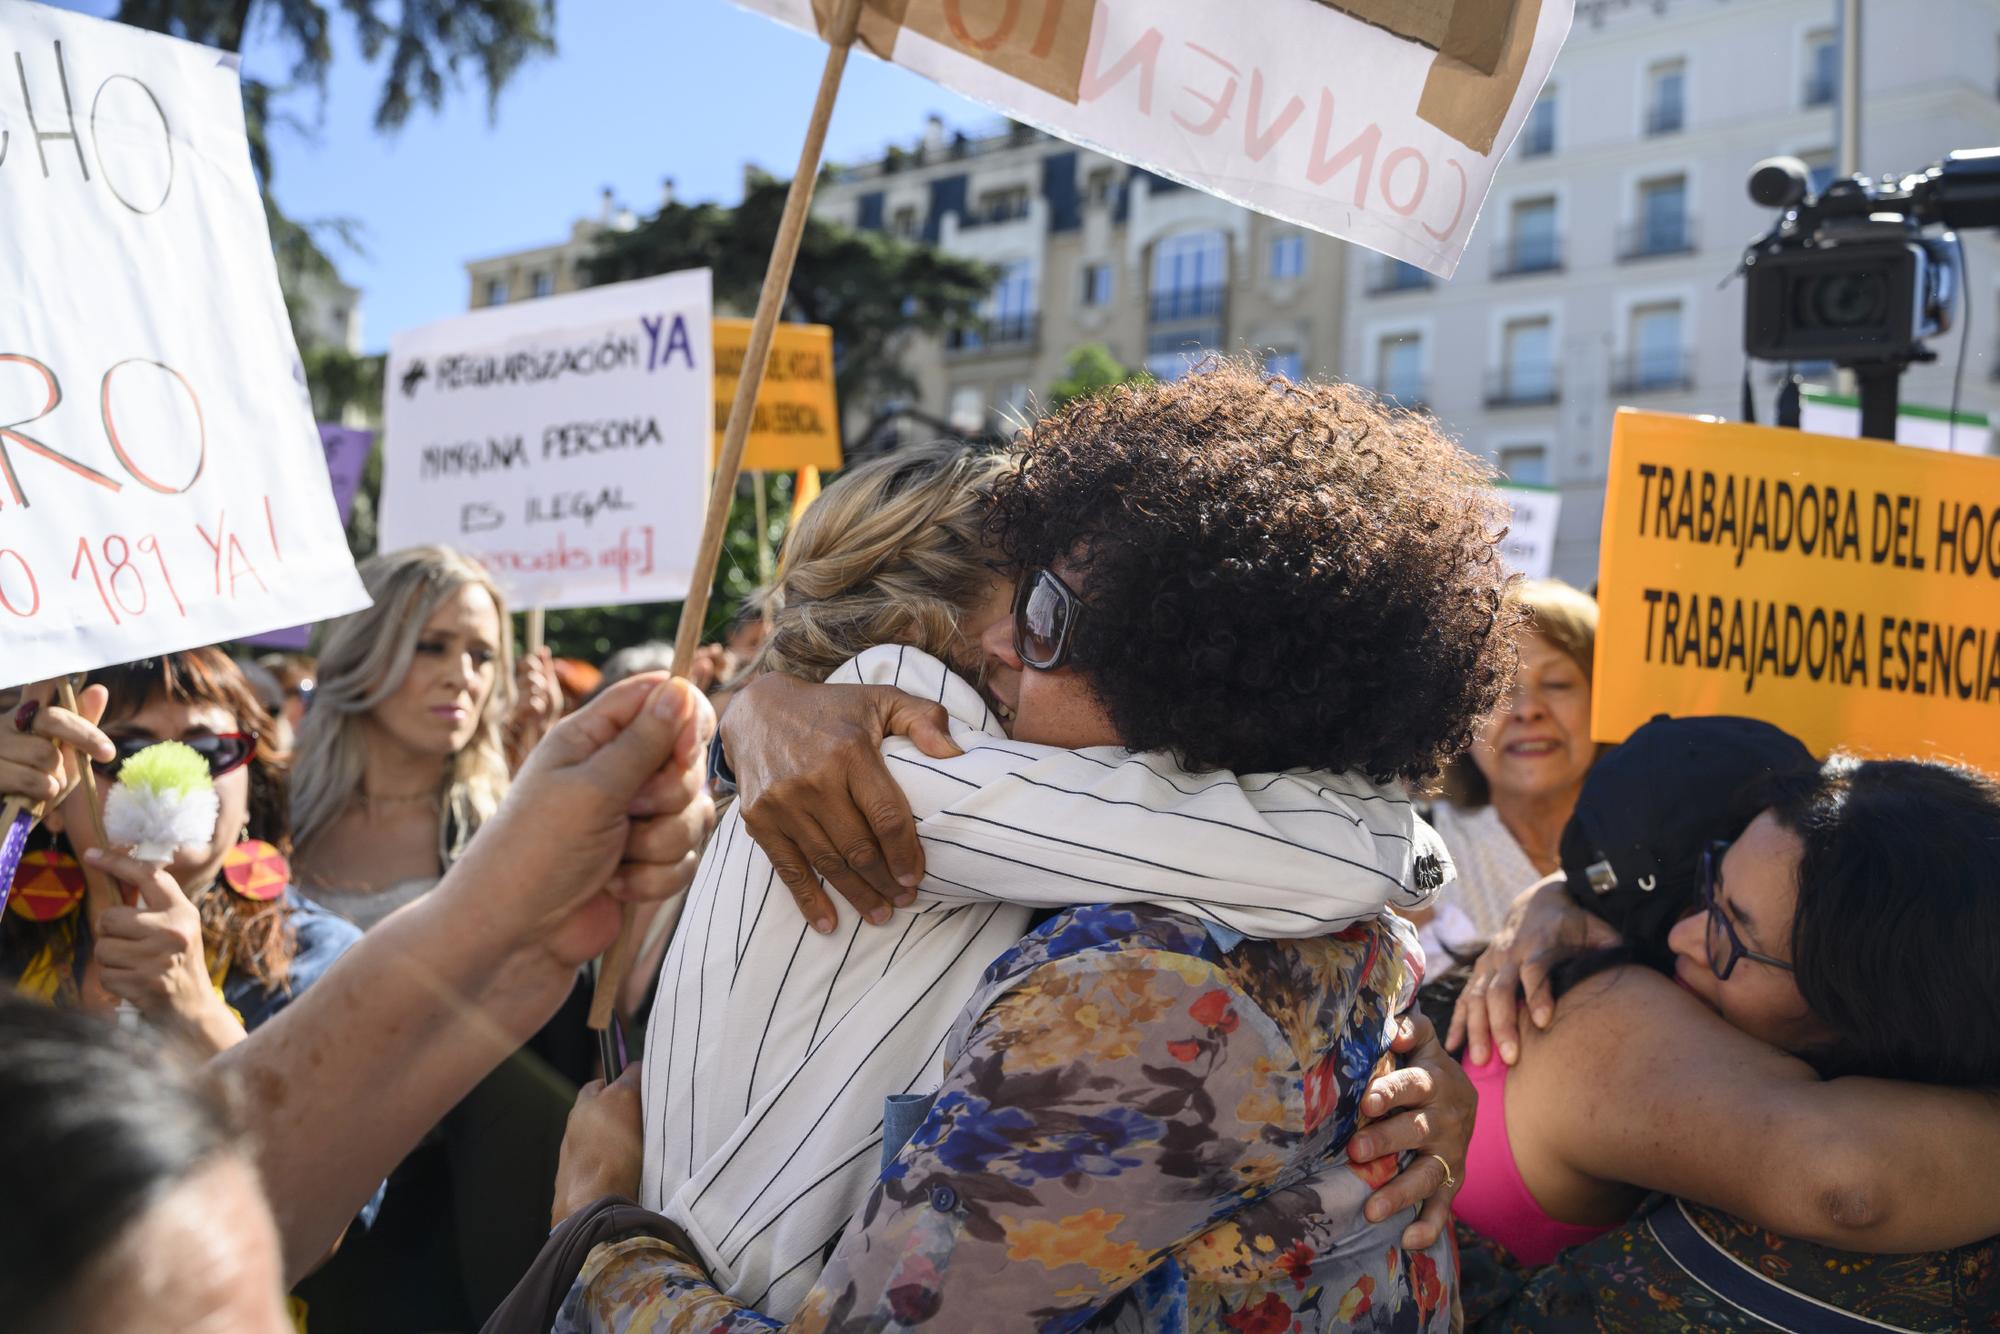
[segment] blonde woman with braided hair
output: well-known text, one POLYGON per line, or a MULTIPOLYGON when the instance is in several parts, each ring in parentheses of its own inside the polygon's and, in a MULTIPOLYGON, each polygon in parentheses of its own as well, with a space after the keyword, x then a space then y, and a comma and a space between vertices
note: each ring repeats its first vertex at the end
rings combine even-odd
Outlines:
POLYGON ((430 545, 373 557, 359 566, 374 606, 334 623, 320 655, 314 699, 300 729, 294 766, 292 808, 300 883, 313 899, 366 929, 434 885, 504 796, 509 779, 504 727, 514 703, 513 657, 504 600, 482 566, 455 551, 430 545))

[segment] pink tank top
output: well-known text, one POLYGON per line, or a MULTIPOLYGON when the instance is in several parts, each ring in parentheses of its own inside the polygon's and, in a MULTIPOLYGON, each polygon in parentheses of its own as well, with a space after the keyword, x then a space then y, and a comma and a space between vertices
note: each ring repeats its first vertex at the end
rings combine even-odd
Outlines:
POLYGON ((1564 1249, 1594 1239, 1610 1229, 1573 1225, 1550 1217, 1535 1200, 1518 1171, 1507 1132, 1505 1110, 1506 1066, 1495 1052, 1484 1065, 1463 1066, 1478 1092, 1479 1103, 1470 1145, 1464 1185, 1454 1200, 1453 1212, 1463 1223, 1503 1246, 1522 1264, 1536 1268, 1549 1263, 1564 1249))

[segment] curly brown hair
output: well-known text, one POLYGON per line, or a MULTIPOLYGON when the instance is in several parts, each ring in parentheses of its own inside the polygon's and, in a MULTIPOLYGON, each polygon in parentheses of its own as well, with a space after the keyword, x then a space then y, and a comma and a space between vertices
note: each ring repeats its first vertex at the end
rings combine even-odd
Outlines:
POLYGON ((1130 748, 1171 752, 1186 769, 1264 772, 1295 768, 1361 771, 1377 781, 1425 779, 1466 746, 1515 673, 1514 613, 1502 599, 1509 580, 1497 550, 1506 518, 1487 469, 1450 440, 1430 416, 1393 408, 1356 386, 1269 378, 1243 360, 1212 361, 1176 383, 1129 385, 1074 402, 1020 436, 1021 468, 996 483, 990 533, 1017 569, 1064 563, 1087 581, 1071 659, 1130 748))

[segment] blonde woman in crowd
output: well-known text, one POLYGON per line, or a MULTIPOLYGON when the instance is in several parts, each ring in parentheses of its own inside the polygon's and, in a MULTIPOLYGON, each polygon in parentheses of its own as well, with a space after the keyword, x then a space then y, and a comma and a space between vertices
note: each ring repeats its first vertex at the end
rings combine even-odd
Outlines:
POLYGON ((302 723, 294 766, 293 816, 300 884, 313 899, 365 929, 434 886, 503 797, 510 777, 504 733, 515 699, 512 649, 503 597, 484 570, 469 558, 443 547, 420 547, 370 558, 359 569, 375 605, 334 624, 320 656, 312 708, 302 723))
MULTIPOLYGON (((372 557, 359 567, 374 606, 332 625, 321 653, 312 704, 301 729, 292 782, 297 878, 306 896, 365 930, 432 890, 499 805, 510 783, 510 749, 524 755, 553 721, 560 690, 519 688, 505 600, 485 569, 462 553, 430 545, 372 557)), ((551 1178, 572 1090, 594 1072, 584 1024, 589 986, 580 980, 565 1008, 470 1095, 393 1176, 377 1229, 350 1240, 336 1260, 301 1288, 318 1331, 475 1327, 535 1251, 546 1228, 551 1178)))
POLYGON ((1512 691, 1487 721, 1475 745, 1447 769, 1443 796, 1432 809, 1430 820, 1450 851, 1459 879, 1443 891, 1429 916, 1418 920, 1434 974, 1450 951, 1472 950, 1498 932, 1517 893, 1559 868, 1559 842, 1598 750, 1590 734, 1592 671, 1598 608, 1593 597, 1557 580, 1520 583, 1508 596, 1533 619, 1518 641, 1520 666, 1512 691))

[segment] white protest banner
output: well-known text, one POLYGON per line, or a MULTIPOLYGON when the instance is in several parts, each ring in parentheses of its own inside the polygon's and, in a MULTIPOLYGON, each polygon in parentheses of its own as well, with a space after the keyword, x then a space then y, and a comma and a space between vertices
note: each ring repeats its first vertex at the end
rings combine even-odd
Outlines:
POLYGON ((235 58, 189 43, 19 0, 0 6, 0 385, 0 687, 345 614, 368 603, 347 550, 276 272, 263 208, 250 164, 235 58))
POLYGON ((459 548, 482 559, 515 606, 557 608, 677 600, 686 594, 701 529, 712 430, 714 383, 710 274, 694 270, 484 310, 419 327, 393 338, 387 375, 380 541, 383 550, 433 542, 459 548))
MULTIPOLYGON (((1454 272, 1499 163, 1528 115, 1571 25, 1573 0, 1180 0, 863 0, 858 40, 865 49, 1028 124, 1264 213, 1351 240, 1447 277, 1454 272)), ((736 0, 737 4, 808 32, 826 36, 834 0, 736 0)))
POLYGON ((1552 488, 1507 483, 1497 488, 1510 505, 1511 517, 1506 538, 1502 543, 1502 555, 1510 569, 1529 579, 1546 579, 1552 574, 1557 528, 1561 511, 1561 493, 1552 488))
MULTIPOLYGON (((1945 452, 1978 455, 1991 453, 1992 429, 1985 414, 1960 412, 1955 418, 1947 410, 1904 403, 1899 406, 1895 435, 1897 443, 1945 452)), ((1802 393, 1799 429, 1812 434, 1860 438, 1860 399, 1820 392, 1809 387, 1802 393)))

